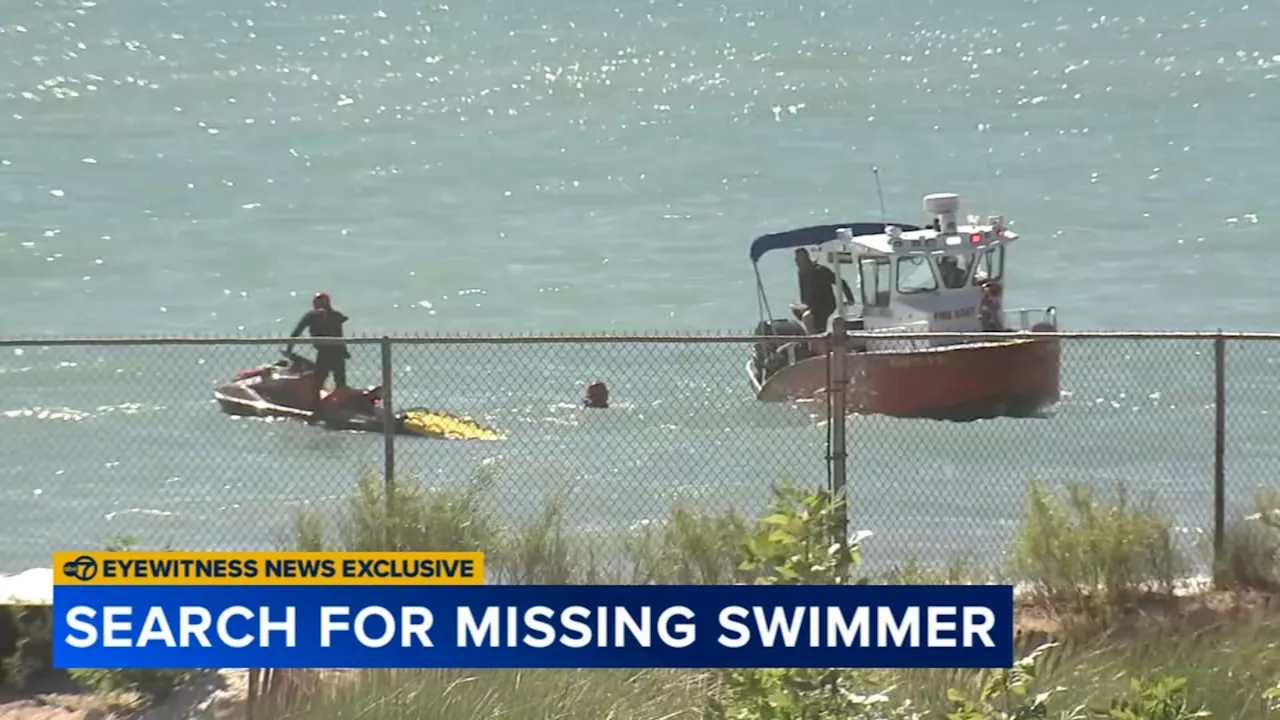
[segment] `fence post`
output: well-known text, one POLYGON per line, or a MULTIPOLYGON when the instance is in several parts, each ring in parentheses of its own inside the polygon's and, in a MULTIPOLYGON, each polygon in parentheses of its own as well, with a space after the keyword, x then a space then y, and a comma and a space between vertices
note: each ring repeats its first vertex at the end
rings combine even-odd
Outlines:
POLYGON ((846 433, 846 374, 848 337, 844 317, 837 315, 833 320, 829 348, 829 364, 831 375, 829 393, 831 452, 829 459, 833 498, 842 504, 838 515, 835 541, 843 547, 847 544, 849 536, 848 495, 846 487, 847 458, 846 433))
MULTIPOLYGON (((393 381, 392 342, 391 338, 384 336, 380 342, 381 356, 381 403, 384 444, 384 515, 388 521, 383 525, 390 533, 395 481, 395 414, 393 398, 393 381)), ((391 550, 391 538, 384 538, 386 550, 391 550)))
POLYGON ((1213 573, 1216 585, 1221 589, 1224 584, 1223 572, 1226 558, 1225 535, 1225 495, 1226 405, 1226 342, 1220 331, 1214 342, 1215 406, 1215 439, 1213 477, 1213 550, 1214 564, 1213 573))

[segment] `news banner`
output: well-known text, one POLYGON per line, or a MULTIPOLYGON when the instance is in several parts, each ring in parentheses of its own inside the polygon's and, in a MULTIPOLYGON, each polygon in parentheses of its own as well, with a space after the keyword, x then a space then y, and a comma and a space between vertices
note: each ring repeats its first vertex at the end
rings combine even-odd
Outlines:
POLYGON ((54 555, 54 665, 59 668, 544 668, 908 668, 1009 668, 1013 661, 1013 589, 1009 586, 741 585, 718 586, 541 586, 486 584, 483 553, 157 552, 59 552, 54 555))

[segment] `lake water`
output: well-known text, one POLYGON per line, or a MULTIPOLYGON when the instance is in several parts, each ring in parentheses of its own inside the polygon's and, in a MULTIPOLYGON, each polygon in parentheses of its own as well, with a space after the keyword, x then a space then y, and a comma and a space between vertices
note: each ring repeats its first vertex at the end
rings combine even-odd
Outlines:
MULTIPOLYGON (((753 236, 805 224, 881 218, 872 168, 878 166, 889 216, 918 222, 924 193, 958 191, 971 212, 1004 212, 1024 238, 1011 251, 1006 301, 1013 306, 1057 306, 1064 329, 1272 329, 1276 165, 1269 152, 1280 129, 1278 8, 1186 0, 1136 0, 1117 12, 1050 2, 861 2, 611 3, 490 0, 431 6, 395 0, 369 5, 245 1, 45 1, 16 5, 0 20, 0 336, 284 335, 317 289, 327 289, 361 335, 749 331, 758 319, 747 245, 753 236)), ((138 533, 147 543, 199 548, 264 546, 287 528, 290 507, 347 492, 361 467, 379 467, 382 440, 286 424, 230 421, 210 403, 209 389, 239 368, 273 359, 274 348, 24 348, 0 352, 0 572, 45 564, 51 549, 95 546, 112 533, 138 533)), ((499 468, 497 506, 515 518, 552 493, 567 494, 571 520, 584 529, 617 528, 659 515, 676 498, 755 509, 781 474, 822 479, 825 431, 800 410, 754 403, 744 380, 742 345, 415 346, 396 350, 397 400, 482 416, 511 435, 503 444, 401 443, 400 469, 431 483, 459 482, 484 462, 499 468), (574 408, 584 381, 606 378, 619 405, 605 414, 574 408)), ((850 474, 858 523, 876 532, 869 555, 941 557, 964 547, 998 553, 1018 520, 1026 481, 1112 483, 1157 490, 1186 529, 1207 523, 1212 474, 1212 352, 1208 343, 1079 341, 1064 354, 1064 401, 1049 419, 952 425, 871 418, 852 421, 850 474)), ((1257 343, 1231 347, 1228 484, 1237 499, 1273 481, 1280 464, 1275 384, 1280 347, 1257 343)), ((761 263, 775 308, 793 298, 795 277, 784 252, 761 263)), ((352 381, 376 382, 378 351, 353 350, 352 381)))

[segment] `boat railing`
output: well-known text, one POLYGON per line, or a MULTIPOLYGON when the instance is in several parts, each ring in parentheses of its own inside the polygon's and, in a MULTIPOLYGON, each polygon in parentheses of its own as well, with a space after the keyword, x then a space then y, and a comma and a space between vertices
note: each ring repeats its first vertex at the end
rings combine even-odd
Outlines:
POLYGON ((1007 309, 1003 311, 1003 325, 1007 330, 1029 332, 1034 331, 1037 325, 1047 324, 1053 328, 1057 329, 1056 307, 1051 306, 1047 308, 1023 308, 1007 309))
MULTIPOLYGON (((940 345, 953 344, 961 340, 939 341, 930 338, 875 338, 877 334, 900 335, 918 333, 929 333, 932 329, 929 321, 921 320, 896 326, 880 328, 859 332, 851 343, 855 351, 919 351, 940 345)), ((1035 331, 1036 326, 1047 324, 1053 328, 1057 328, 1056 308, 1051 306, 1047 308, 1016 308, 1003 311, 1003 324, 1008 331, 1027 332, 1035 331)), ((779 336, 774 351, 785 356, 785 364, 789 365, 813 355, 813 351, 805 347, 803 340, 796 340, 786 336, 779 336)))

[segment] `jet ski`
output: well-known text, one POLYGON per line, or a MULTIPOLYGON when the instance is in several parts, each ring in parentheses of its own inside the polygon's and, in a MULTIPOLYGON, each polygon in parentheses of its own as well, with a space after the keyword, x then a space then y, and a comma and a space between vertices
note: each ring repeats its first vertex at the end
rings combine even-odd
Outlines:
MULTIPOLYGON (((236 416, 296 418, 337 430, 384 432, 381 386, 372 386, 362 390, 347 388, 336 391, 322 391, 317 411, 312 411, 306 397, 312 390, 317 368, 314 361, 286 350, 279 361, 239 371, 232 380, 215 388, 213 394, 223 413, 236 416)), ((399 434, 451 439, 501 439, 500 433, 471 419, 424 408, 412 408, 396 412, 393 417, 394 431, 399 434)))

